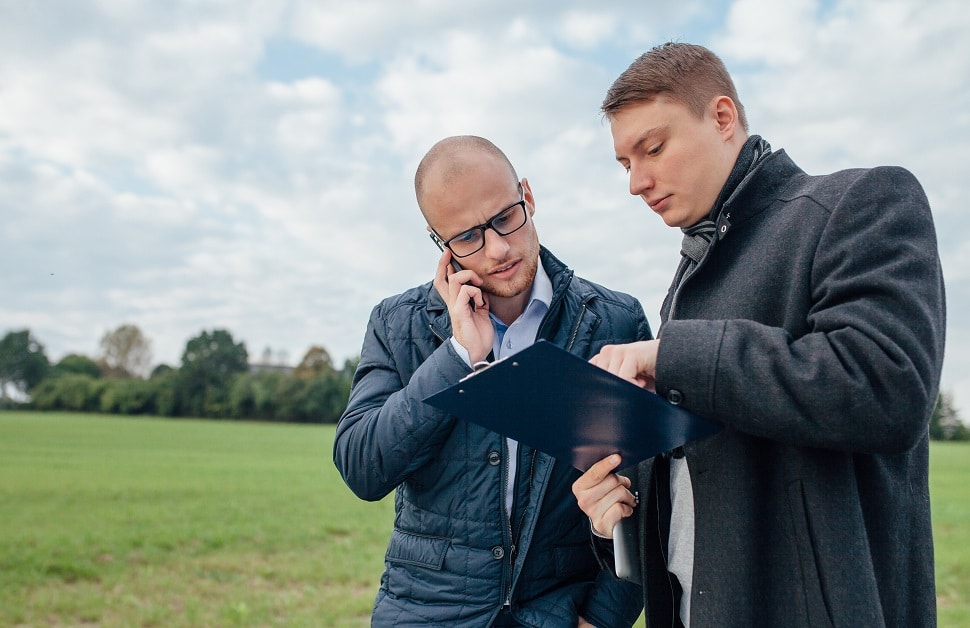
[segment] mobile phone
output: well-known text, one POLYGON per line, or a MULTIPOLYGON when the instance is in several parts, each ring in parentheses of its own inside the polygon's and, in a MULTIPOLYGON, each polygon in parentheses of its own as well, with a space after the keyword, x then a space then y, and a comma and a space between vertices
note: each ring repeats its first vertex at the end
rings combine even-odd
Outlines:
MULTIPOLYGON (((444 252, 445 246, 444 242, 433 230, 429 235, 441 251, 444 252)), ((450 263, 453 269, 457 272, 464 270, 460 263, 456 260, 452 252, 450 263)), ((473 298, 468 301, 472 311, 476 310, 475 300, 473 298)))
POLYGON ((614 527, 613 532, 614 564, 617 578, 642 584, 638 550, 636 520, 632 517, 622 518, 614 527))
MULTIPOLYGON (((445 244, 443 240, 435 233, 431 232, 429 235, 441 251, 444 252, 445 244)), ((464 269, 452 254, 450 262, 453 269, 457 272, 464 270, 464 269)))

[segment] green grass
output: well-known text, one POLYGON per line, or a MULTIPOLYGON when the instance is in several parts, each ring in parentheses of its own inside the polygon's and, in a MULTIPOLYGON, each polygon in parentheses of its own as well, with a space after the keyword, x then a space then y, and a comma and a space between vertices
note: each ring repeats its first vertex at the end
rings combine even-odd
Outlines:
POLYGON ((379 581, 385 546, 393 516, 392 499, 370 504, 356 499, 343 484, 331 462, 332 427, 0 412, 0 625, 202 626, 207 625, 366 626, 379 581))
MULTIPOLYGON (((371 504, 356 499, 341 481, 330 460, 334 427, 113 417, 88 415, 0 412, 0 626, 96 625, 105 626, 366 626, 379 579, 393 515, 392 498, 371 504)), ((931 477, 941 626, 970 625, 970 482, 970 444, 934 444, 931 449, 931 477)))
POLYGON ((970 458, 970 443, 939 442, 931 444, 930 467, 931 503, 934 533, 939 626, 970 626, 970 458))

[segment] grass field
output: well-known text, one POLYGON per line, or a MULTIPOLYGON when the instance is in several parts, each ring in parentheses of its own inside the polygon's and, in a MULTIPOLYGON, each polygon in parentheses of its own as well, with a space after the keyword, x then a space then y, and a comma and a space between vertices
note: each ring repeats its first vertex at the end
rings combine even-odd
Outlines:
MULTIPOLYGON (((366 626, 381 570, 384 549, 394 514, 391 497, 377 503, 360 502, 343 484, 330 462, 333 427, 0 412, 0 626, 366 626)), ((941 627, 970 625, 970 485, 970 445, 933 444, 931 475, 941 627)))
POLYGON ((370 504, 356 499, 343 484, 331 462, 332 427, 150 419, 0 412, 0 625, 208 626, 235 625, 338 626, 367 625, 393 515, 392 499, 370 504))

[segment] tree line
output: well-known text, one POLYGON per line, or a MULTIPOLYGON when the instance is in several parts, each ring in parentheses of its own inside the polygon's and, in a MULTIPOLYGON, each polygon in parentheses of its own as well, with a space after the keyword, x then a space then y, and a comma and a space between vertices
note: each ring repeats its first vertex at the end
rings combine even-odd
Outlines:
MULTIPOLYGON (((178 368, 162 364, 148 371, 151 363, 150 343, 137 326, 126 324, 104 334, 100 342, 101 355, 95 358, 73 353, 51 365, 40 342, 26 329, 8 332, 0 342, 0 407, 23 407, 36 409, 123 414, 315 423, 337 423, 346 405, 357 360, 346 360, 340 369, 336 368, 324 347, 312 346, 297 366, 291 369, 266 364, 250 366, 244 342, 236 343, 229 331, 222 329, 204 331, 187 342, 178 368)), ((928 429, 932 440, 970 440, 970 429, 962 422, 949 394, 940 392, 928 429)))
POLYGON ((236 342, 227 329, 206 330, 187 341, 178 367, 161 364, 151 369, 151 343, 136 325, 126 324, 104 334, 100 342, 100 356, 92 357, 74 353, 51 364, 40 341, 27 329, 7 332, 0 342, 0 407, 122 414, 313 423, 336 423, 346 406, 353 375, 358 359, 348 360, 338 369, 324 347, 312 346, 296 367, 265 364, 250 365, 244 342, 236 342))

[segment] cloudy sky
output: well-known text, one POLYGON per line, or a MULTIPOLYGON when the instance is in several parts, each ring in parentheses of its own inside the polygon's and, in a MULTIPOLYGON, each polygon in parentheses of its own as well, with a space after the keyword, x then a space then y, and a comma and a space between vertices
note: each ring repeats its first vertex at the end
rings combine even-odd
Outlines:
POLYGON ((468 133, 487 136, 504 149, 535 192, 537 225, 544 243, 581 275, 640 297, 653 325, 678 256, 679 237, 630 194, 598 107, 609 84, 640 52, 670 39, 701 44, 718 52, 734 75, 753 129, 814 175, 846 167, 892 164, 909 167, 923 183, 935 212, 948 292, 948 342, 943 384, 966 417, 970 412, 970 235, 961 227, 970 190, 970 12, 962 0, 682 0, 678 2, 450 0, 264 0, 76 1, 0 0, 0 332, 29 327, 54 361, 71 352, 97 356, 100 336, 126 322, 138 325, 152 342, 154 361, 177 365, 187 340, 205 330, 226 328, 258 359, 268 347, 277 361, 297 362, 311 345, 323 345, 339 364, 358 353, 369 310, 382 298, 429 279, 439 255, 425 233, 413 196, 412 177, 418 159, 441 136, 468 133))

